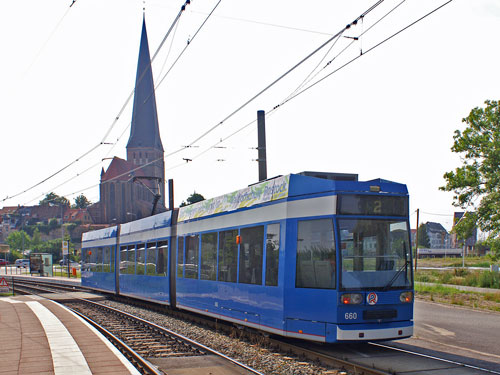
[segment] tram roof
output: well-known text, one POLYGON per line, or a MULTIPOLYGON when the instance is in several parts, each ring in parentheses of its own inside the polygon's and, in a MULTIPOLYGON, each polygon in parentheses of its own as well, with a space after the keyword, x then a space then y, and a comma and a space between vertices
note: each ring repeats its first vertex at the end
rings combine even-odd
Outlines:
POLYGON ((291 174, 284 176, 279 176, 249 186, 231 193, 192 204, 179 209, 178 221, 181 222, 208 216, 224 212, 228 212, 278 200, 314 194, 351 192, 352 193, 371 193, 376 192, 381 193, 404 194, 408 193, 406 185, 382 179, 376 179, 368 181, 357 181, 357 175, 313 172, 303 172, 299 174, 291 174), (324 175, 329 177, 315 177, 319 175, 324 175))

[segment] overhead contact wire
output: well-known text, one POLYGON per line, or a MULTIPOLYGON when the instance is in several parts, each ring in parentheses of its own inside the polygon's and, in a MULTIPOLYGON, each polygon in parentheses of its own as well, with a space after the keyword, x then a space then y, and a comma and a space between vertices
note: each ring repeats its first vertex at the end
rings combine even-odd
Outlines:
MULTIPOLYGON (((327 75, 317 82, 294 95, 291 95, 281 103, 275 106, 270 111, 266 112, 270 115, 274 113, 279 108, 316 85, 317 84, 340 70, 364 55, 401 33, 422 20, 429 16, 454 0, 450 0, 403 28, 389 37, 385 39, 369 49, 327 75)), ((253 120, 223 139, 192 158, 194 160, 219 144, 247 128, 249 126, 257 121, 253 120)), ((360 36, 365 34, 406 1, 407 0, 403 0, 393 8, 376 22, 363 32, 360 36)), ((322 70, 327 66, 350 46, 355 42, 353 41, 330 61, 327 64, 322 70)), ((311 80, 319 73, 318 71, 317 73, 311 80)), ((178 166, 185 164, 184 163, 178 166)))
POLYGON ((219 0, 200 26, 195 33, 192 38, 188 41, 186 45, 176 59, 172 64, 169 69, 161 79, 155 87, 153 92, 148 96, 144 102, 146 102, 151 98, 153 94, 158 88, 170 72, 174 67, 184 53, 188 47, 196 37, 208 20, 217 8, 221 2, 223 0, 219 0))
POLYGON ((448 0, 447 2, 436 8, 410 24, 373 46, 366 51, 362 54, 350 60, 336 69, 312 84, 288 99, 281 104, 285 104, 318 84, 323 81, 327 78, 349 65, 361 57, 372 51, 376 48, 380 46, 411 27, 442 8, 452 2, 454 0, 448 0))
MULTIPOLYGON (((300 61, 286 72, 264 88, 227 116, 221 121, 209 129, 186 146, 189 147, 193 145, 200 140, 217 128, 245 107, 288 75, 300 66, 311 57, 348 29, 354 24, 356 24, 360 19, 364 17, 383 2, 385 0, 379 0, 361 15, 352 22, 346 26, 340 31, 334 35, 300 61)), ((167 157, 176 154, 184 149, 180 149, 168 154, 167 157)))

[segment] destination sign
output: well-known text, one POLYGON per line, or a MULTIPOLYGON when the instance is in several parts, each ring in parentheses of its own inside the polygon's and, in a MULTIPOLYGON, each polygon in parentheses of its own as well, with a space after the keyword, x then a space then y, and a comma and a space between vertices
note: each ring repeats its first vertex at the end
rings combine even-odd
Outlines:
POLYGON ((408 198, 406 197, 371 195, 338 195, 338 214, 345 215, 366 215, 389 216, 408 216, 408 198))

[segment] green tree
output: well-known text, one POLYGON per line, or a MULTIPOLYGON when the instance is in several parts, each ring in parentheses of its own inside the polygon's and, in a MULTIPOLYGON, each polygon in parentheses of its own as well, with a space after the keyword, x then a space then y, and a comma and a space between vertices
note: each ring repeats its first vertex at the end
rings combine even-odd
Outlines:
POLYGON ((419 227, 418 230, 418 247, 429 248, 430 248, 430 241, 429 237, 427 233, 427 225, 422 223, 419 227))
POLYGON ((24 248, 25 250, 30 248, 31 240, 31 239, 28 234, 24 231, 14 231, 16 232, 11 232, 7 238, 6 241, 11 249, 20 251, 24 248), (24 247, 23 244, 23 238, 24 240, 24 247))
POLYGON ((46 241, 41 244, 40 245, 38 251, 44 253, 48 253, 53 255, 53 262, 54 264, 58 262, 62 257, 62 248, 61 239, 56 239, 52 240, 46 241))
POLYGON ((67 198, 59 196, 52 192, 47 194, 46 194, 45 198, 40 201, 39 200, 39 205, 45 205, 54 204, 58 205, 69 206, 70 204, 69 200, 67 198))
POLYGON ((204 195, 199 194, 194 191, 187 199, 186 202, 184 200, 181 204, 180 207, 182 207, 198 202, 205 200, 206 199, 202 196, 204 195))
POLYGON ((31 246, 33 249, 34 250, 38 251, 39 247, 42 242, 41 236, 40 232, 38 228, 35 228, 35 229, 31 238, 31 246))
MULTIPOLYGON (((470 114, 461 121, 467 125, 463 131, 456 130, 454 136, 454 143, 451 150, 460 155, 463 164, 454 170, 443 174, 447 184, 439 189, 454 192, 454 205, 475 213, 469 214, 459 223, 457 230, 463 238, 467 233, 468 229, 476 225, 483 231, 489 233, 488 242, 500 241, 500 107, 500 102, 487 100, 484 108, 477 107, 471 110, 470 114)), ((492 249, 499 249, 499 246, 492 246, 492 249)))
POLYGON ((75 204, 71 207, 77 209, 82 208, 80 209, 86 208, 90 205, 93 204, 82 194, 75 198, 75 204))

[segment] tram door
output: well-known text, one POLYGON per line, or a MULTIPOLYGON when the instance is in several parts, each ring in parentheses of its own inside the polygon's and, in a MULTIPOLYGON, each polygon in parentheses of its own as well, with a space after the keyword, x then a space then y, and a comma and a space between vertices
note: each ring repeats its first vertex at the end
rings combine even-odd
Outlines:
POLYGON ((285 313, 286 312, 287 332, 302 332, 306 334, 325 336, 328 327, 326 323, 335 321, 337 296, 336 289, 336 253, 333 218, 323 218, 319 219, 297 220, 296 230, 288 233, 296 240, 295 263, 295 273, 291 272, 287 280, 293 287, 288 288, 285 313))

